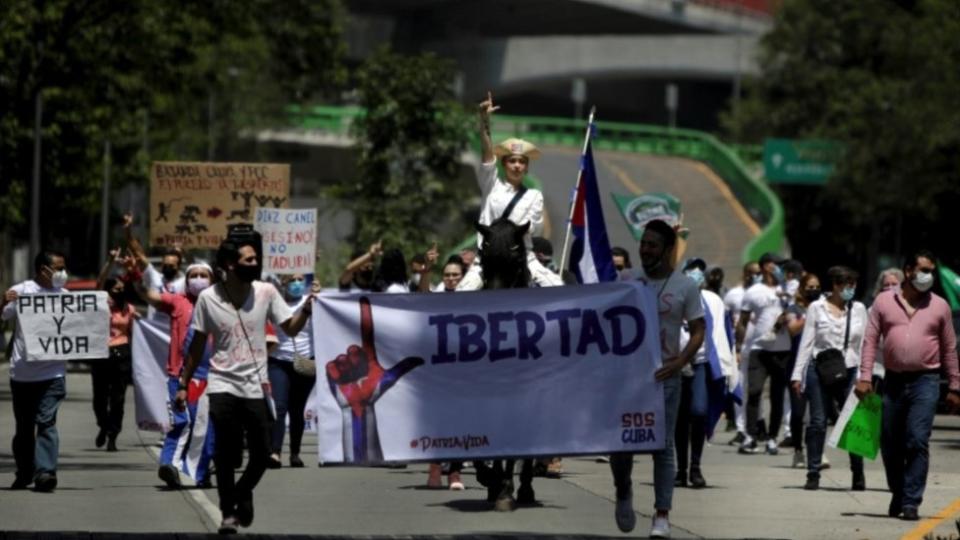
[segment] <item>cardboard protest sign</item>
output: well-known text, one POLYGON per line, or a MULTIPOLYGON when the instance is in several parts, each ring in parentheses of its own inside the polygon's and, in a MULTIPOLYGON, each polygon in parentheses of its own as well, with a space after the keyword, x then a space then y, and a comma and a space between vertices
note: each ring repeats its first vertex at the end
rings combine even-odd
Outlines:
POLYGON ((101 359, 108 357, 110 315, 107 292, 103 291, 23 294, 16 299, 18 319, 25 341, 28 361, 101 359))
POLYGON ((289 164, 187 162, 154 162, 151 167, 150 182, 150 244, 156 246, 179 244, 185 249, 217 248, 226 235, 228 223, 253 223, 256 208, 285 208, 289 201, 289 164))
POLYGON ((310 274, 314 272, 316 252, 317 209, 283 209, 257 208, 254 224, 255 228, 262 236, 264 260, 264 271, 276 274, 310 274))

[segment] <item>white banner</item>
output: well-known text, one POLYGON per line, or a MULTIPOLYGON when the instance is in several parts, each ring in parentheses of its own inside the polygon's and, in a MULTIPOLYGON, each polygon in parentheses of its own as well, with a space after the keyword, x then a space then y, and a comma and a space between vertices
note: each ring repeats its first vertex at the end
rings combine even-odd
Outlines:
POLYGON ((313 317, 316 357, 318 364, 317 401, 319 424, 319 459, 323 462, 432 461, 518 456, 540 456, 652 451, 664 447, 663 386, 655 381, 654 373, 660 365, 659 323, 653 295, 638 283, 622 282, 583 286, 428 294, 358 294, 320 295, 313 317))
POLYGON ((166 432, 170 429, 170 415, 168 407, 168 376, 166 372, 166 366, 169 347, 169 321, 145 320, 141 319, 134 322, 132 349, 132 362, 137 424, 139 429, 166 432))
POLYGON ((255 229, 262 234, 264 258, 264 272, 276 274, 314 274, 316 247, 316 235, 317 209, 274 209, 261 207, 256 210, 255 229))
POLYGON ((17 297, 18 323, 23 330, 28 360, 75 360, 106 359, 109 355, 108 349, 109 337, 110 313, 107 301, 109 295, 104 291, 27 294, 17 297))

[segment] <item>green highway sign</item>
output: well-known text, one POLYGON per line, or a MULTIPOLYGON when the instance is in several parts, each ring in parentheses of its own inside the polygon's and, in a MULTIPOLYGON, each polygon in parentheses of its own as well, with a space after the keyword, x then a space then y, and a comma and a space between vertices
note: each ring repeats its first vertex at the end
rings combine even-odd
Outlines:
POLYGON ((842 146, 837 142, 822 140, 767 139, 764 144, 763 162, 765 175, 770 183, 821 185, 826 183, 842 153, 842 146))

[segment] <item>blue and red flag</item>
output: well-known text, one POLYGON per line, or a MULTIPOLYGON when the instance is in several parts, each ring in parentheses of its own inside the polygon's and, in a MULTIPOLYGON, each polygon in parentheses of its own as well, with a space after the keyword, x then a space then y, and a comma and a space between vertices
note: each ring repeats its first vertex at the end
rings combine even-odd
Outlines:
POLYGON ((571 220, 571 230, 573 237, 570 255, 569 269, 576 277, 580 284, 616 281, 618 277, 612 258, 611 250, 606 230, 591 143, 588 141, 581 162, 580 179, 575 197, 571 220))

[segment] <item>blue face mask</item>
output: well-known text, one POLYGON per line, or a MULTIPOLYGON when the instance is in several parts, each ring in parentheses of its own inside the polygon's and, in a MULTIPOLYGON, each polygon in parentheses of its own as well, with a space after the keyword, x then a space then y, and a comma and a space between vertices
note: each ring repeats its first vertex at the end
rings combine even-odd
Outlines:
POLYGON ((844 302, 849 302, 854 299, 855 291, 855 287, 846 287, 842 289, 840 296, 844 302))
POLYGON ((751 283, 753 284, 757 284, 762 282, 762 275, 760 274, 756 274, 752 276, 752 280, 751 283))
POLYGON ((693 268, 685 273, 687 276, 694 280, 698 287, 703 285, 705 278, 703 271, 698 268, 693 268))
POLYGON ((288 296, 292 298, 299 298, 303 296, 305 289, 305 281, 296 280, 288 283, 286 289, 288 296))
POLYGON ((777 283, 783 283, 785 278, 783 270, 780 266, 774 266, 772 274, 777 283))

